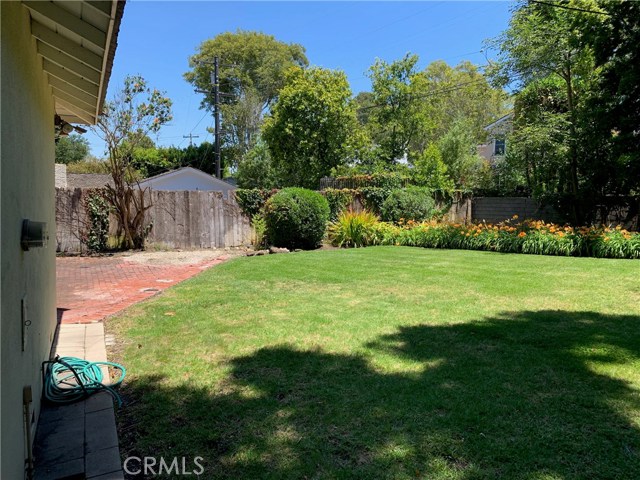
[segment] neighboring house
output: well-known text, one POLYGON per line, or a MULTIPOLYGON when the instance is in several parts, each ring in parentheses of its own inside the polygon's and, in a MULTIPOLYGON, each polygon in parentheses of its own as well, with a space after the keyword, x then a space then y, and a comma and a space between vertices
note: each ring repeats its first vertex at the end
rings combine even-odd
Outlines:
POLYGON ((152 190, 167 191, 194 191, 198 190, 203 191, 215 191, 222 192, 224 197, 228 198, 229 191, 233 191, 237 188, 226 182, 195 168, 189 167, 183 167, 178 169, 164 173, 151 177, 139 182, 140 188, 151 188, 152 190))
POLYGON ((487 133, 487 143, 478 145, 478 154, 493 164, 494 164, 497 159, 503 157, 506 153, 507 148, 506 139, 509 133, 511 133, 513 126, 513 113, 511 112, 483 128, 487 133))
POLYGON ((0 388, 1 392, 0 479, 23 479, 30 445, 29 439, 33 439, 38 419, 42 394, 42 362, 49 359, 57 323, 56 310, 55 237, 55 135, 71 131, 70 123, 94 124, 103 104, 116 47, 116 39, 125 3, 113 1, 44 2, 34 1, 13 2, 1 1, 0 6, 1 66, 0 70, 1 96, 1 245, 0 388), (30 245, 27 251, 22 232, 25 219, 44 223, 49 237, 35 233, 31 239, 45 239, 44 246, 30 245), (29 412, 25 416, 25 403, 29 412))

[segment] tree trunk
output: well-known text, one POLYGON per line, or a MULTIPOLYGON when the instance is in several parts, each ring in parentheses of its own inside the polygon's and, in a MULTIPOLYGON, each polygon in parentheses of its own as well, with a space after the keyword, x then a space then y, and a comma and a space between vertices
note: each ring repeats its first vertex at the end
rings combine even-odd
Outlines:
POLYGON ((571 193, 573 198, 572 201, 572 212, 573 220, 577 225, 582 224, 582 209, 579 203, 578 157, 576 145, 577 139, 576 137, 574 92, 572 82, 572 74, 570 60, 570 55, 568 52, 567 57, 567 69, 565 79, 567 90, 567 97, 570 120, 570 129, 569 158, 570 162, 569 165, 571 193))

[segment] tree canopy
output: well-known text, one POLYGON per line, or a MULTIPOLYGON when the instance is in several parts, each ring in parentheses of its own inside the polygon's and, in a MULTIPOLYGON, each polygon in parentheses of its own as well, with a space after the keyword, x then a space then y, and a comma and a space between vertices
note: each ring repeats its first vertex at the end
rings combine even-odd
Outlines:
POLYGON ((346 162, 353 151, 354 132, 358 130, 358 125, 350 87, 344 72, 314 67, 305 70, 299 67, 292 67, 286 74, 284 86, 264 123, 262 135, 269 149, 273 163, 286 185, 293 185, 313 188, 317 188, 321 177, 329 174, 331 169, 346 162))
POLYGON ((510 143, 509 161, 523 173, 531 190, 538 196, 552 200, 565 209, 574 222, 581 223, 592 220, 598 204, 609 194, 629 195, 638 194, 640 184, 640 161, 638 133, 640 129, 640 75, 638 51, 640 8, 632 2, 618 2, 587 0, 572 0, 561 5, 579 10, 560 8, 556 5, 522 1, 515 10, 508 29, 490 44, 500 49, 499 57, 491 72, 494 80, 501 84, 511 83, 516 88, 514 130, 510 143))
POLYGON ((134 159, 136 149, 148 144, 150 133, 157 133, 172 117, 171 112, 172 102, 162 91, 149 87, 143 76, 126 76, 122 89, 118 91, 114 97, 105 103, 97 124, 92 130, 107 143, 109 158, 109 168, 115 186, 108 185, 106 196, 118 220, 120 232, 122 236, 122 245, 126 248, 142 248, 145 236, 144 214, 147 209, 144 193, 133 187, 137 176, 134 159))
POLYGON ((264 113, 272 106, 284 84, 286 71, 293 66, 305 67, 308 63, 304 47, 298 44, 282 42, 270 35, 259 32, 239 30, 235 32, 226 32, 204 41, 193 56, 189 58, 190 70, 184 74, 185 79, 199 90, 206 92, 202 101, 202 107, 212 111, 214 102, 211 78, 214 68, 213 61, 215 56, 220 59, 219 75, 220 81, 220 90, 224 94, 220 99, 223 124, 223 144, 228 147, 227 154, 232 156, 232 163, 236 164, 257 140, 264 113))
POLYGON ((73 133, 69 135, 60 137, 56 143, 55 152, 55 162, 65 164, 76 163, 85 159, 89 153, 89 143, 86 138, 78 134, 73 133))

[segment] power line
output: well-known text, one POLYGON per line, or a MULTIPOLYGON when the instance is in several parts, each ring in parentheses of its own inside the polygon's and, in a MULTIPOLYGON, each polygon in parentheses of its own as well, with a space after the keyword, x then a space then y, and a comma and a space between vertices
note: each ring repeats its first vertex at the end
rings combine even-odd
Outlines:
MULTIPOLYGON (((485 83, 487 81, 483 78, 454 85, 437 90, 432 91, 421 95, 410 95, 406 98, 410 101, 427 98, 438 95, 446 93, 450 93, 461 89, 466 86, 477 84, 485 83)), ((358 107, 357 111, 365 110, 387 106, 387 104, 377 104, 359 108, 358 107)))
MULTIPOLYGON (((205 113, 192 129, 191 128, 190 134, 193 133, 193 132, 209 113, 210 112, 205 112, 205 113)), ((178 144, 178 148, 184 143, 184 139, 178 144)), ((187 138, 189 137, 185 137, 183 138, 187 138)))
POLYGON ((567 10, 577 11, 585 13, 589 13, 608 16, 613 16, 607 12, 585 9, 579 8, 557 3, 548 2, 540 0, 530 0, 531 4, 532 3, 550 6, 555 8, 559 8, 567 10))
POLYGON ((408 19, 412 18, 429 10, 439 3, 444 3, 442 2, 435 2, 427 7, 411 14, 389 22, 385 23, 379 27, 368 31, 363 34, 356 37, 351 41, 357 41, 367 37, 372 34, 382 30, 390 26, 404 21, 408 19))
POLYGON ((194 135, 191 133, 187 134, 189 135, 183 135, 183 138, 189 138, 189 146, 191 147, 193 144, 193 138, 199 138, 199 135, 194 135))

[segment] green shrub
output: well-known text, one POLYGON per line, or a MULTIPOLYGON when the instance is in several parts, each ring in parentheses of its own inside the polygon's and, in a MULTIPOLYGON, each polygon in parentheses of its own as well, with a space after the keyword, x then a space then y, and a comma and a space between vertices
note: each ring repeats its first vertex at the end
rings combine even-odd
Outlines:
POLYGON ((328 201, 320 194, 309 189, 295 188, 286 188, 273 195, 266 203, 264 208, 267 236, 270 243, 275 246, 281 247, 310 249, 319 247, 324 235, 329 217, 330 211, 328 201))
POLYGON ((339 247, 361 247, 376 244, 376 226, 378 219, 374 214, 367 211, 359 212, 354 212, 350 210, 341 213, 335 222, 330 225, 328 231, 330 240, 333 245, 339 247))
POLYGON ((252 218, 260 213, 265 203, 275 191, 262 189, 237 189, 235 192, 235 196, 238 203, 244 214, 250 218, 252 218))
POLYGON ((417 187, 407 187, 409 188, 393 191, 382 204, 381 213, 383 220, 387 221, 396 222, 413 220, 414 221, 422 221, 430 218, 436 214, 435 202, 429 190, 425 188, 417 187))
POLYGON ((84 174, 88 173, 95 174, 106 174, 110 173, 110 165, 108 161, 104 161, 95 159, 93 160, 87 160, 75 163, 71 163, 67 165, 67 174, 84 174))
POLYGON ((381 209, 384 202, 394 190, 378 187, 360 187, 358 190, 366 208, 377 215, 381 215, 381 209))
POLYGON ((339 216, 350 204, 354 199, 354 191, 349 189, 336 189, 329 188, 320 192, 324 195, 328 202, 330 210, 330 220, 335 221, 339 216))

